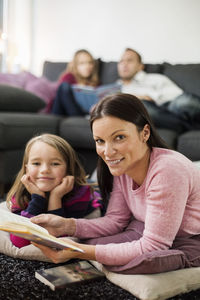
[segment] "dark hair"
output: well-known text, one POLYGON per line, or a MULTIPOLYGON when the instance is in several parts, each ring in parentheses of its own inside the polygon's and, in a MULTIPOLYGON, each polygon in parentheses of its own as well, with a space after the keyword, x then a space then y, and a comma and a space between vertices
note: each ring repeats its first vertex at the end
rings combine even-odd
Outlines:
POLYGON ((142 58, 140 54, 135 50, 131 48, 127 48, 126 47, 125 52, 127 51, 131 51, 135 53, 137 55, 139 63, 142 63, 142 58))
MULTIPOLYGON (((104 98, 94 106, 91 112, 90 117, 90 122, 91 130, 94 121, 101 118, 105 116, 111 116, 116 117, 122 120, 133 123, 137 127, 138 132, 142 131, 145 125, 148 124, 150 128, 150 136, 147 142, 148 147, 152 150, 152 147, 168 148, 168 147, 158 134, 148 113, 142 102, 136 97, 132 95, 128 94, 119 93, 104 98)), ((99 186, 101 193, 102 197, 107 204, 109 196, 112 189, 113 181, 113 177, 109 170, 109 169, 101 157, 99 157, 97 167, 97 174, 99 186)))

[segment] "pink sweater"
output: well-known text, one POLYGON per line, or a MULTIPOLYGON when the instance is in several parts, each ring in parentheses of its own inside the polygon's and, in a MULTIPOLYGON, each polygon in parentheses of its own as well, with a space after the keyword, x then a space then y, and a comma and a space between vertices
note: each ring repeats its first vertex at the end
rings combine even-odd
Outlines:
POLYGON ((76 231, 75 236, 82 238, 94 238, 102 236, 109 236, 121 232, 128 224, 132 216, 136 219, 145 223, 145 228, 142 236, 139 240, 135 241, 118 244, 96 245, 96 257, 98 262, 108 265, 123 265, 140 255, 146 252, 157 250, 168 249, 172 244, 176 236, 182 236, 200 234, 200 170, 188 159, 180 153, 170 150, 158 148, 154 148, 151 155, 149 169, 146 177, 142 185, 138 187, 131 178, 126 175, 115 177, 112 191, 106 215, 98 219, 88 220, 82 219, 76 220, 76 231))

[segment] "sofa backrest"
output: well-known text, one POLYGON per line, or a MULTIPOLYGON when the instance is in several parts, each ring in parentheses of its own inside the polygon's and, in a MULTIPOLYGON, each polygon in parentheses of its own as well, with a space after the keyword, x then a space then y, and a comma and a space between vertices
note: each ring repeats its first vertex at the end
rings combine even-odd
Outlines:
MULTIPOLYGON (((161 64, 144 64, 145 68, 144 70, 148 73, 160 73, 166 75, 186 92, 195 96, 200 97, 200 86, 199 82, 200 74, 200 64, 170 64, 165 62, 161 64)), ((106 62, 99 59, 97 61, 98 64, 100 80, 101 84, 107 84, 115 82, 118 78, 117 66, 117 62, 113 61, 106 62)), ((45 61, 43 68, 43 76, 47 77, 50 80, 54 81, 58 79, 60 74, 66 69, 67 63, 65 62, 55 62, 45 61)))

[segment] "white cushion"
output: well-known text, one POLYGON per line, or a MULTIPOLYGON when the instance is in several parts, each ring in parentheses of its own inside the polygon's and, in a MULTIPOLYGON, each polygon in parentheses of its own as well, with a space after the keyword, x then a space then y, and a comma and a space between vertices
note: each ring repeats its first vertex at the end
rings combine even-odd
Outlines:
POLYGON ((126 290, 135 296, 142 300, 162 300, 167 299, 176 295, 186 293, 200 288, 200 267, 194 268, 185 269, 163 273, 147 275, 125 275, 109 272, 99 263, 95 261, 90 262, 100 270, 104 272, 108 280, 126 290))

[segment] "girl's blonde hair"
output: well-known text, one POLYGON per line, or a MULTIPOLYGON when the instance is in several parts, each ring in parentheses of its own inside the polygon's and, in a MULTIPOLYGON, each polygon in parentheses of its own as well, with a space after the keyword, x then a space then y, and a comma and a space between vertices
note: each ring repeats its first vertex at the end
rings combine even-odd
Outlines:
POLYGON ((28 162, 30 150, 34 143, 38 142, 42 142, 47 144, 58 150, 61 155, 66 163, 67 167, 67 174, 65 175, 70 175, 74 176, 74 186, 78 186, 87 185, 86 174, 74 150, 68 142, 62 138, 56 135, 46 133, 41 135, 33 137, 34 138, 30 139, 26 145, 23 159, 22 166, 17 176, 13 185, 9 191, 7 195, 7 199, 6 199, 8 207, 10 207, 12 198, 14 195, 18 205, 23 209, 24 209, 27 203, 30 199, 30 195, 21 181, 22 176, 26 173, 26 166, 28 162))
POLYGON ((73 57, 73 60, 68 64, 66 69, 65 72, 66 73, 70 72, 71 73, 74 75, 78 83, 81 83, 85 85, 96 86, 99 84, 97 64, 90 52, 84 49, 79 49, 81 50, 76 51, 73 57), (93 71, 90 77, 89 78, 85 78, 81 77, 79 73, 77 68, 78 62, 78 56, 83 53, 88 55, 90 58, 93 64, 93 71))

